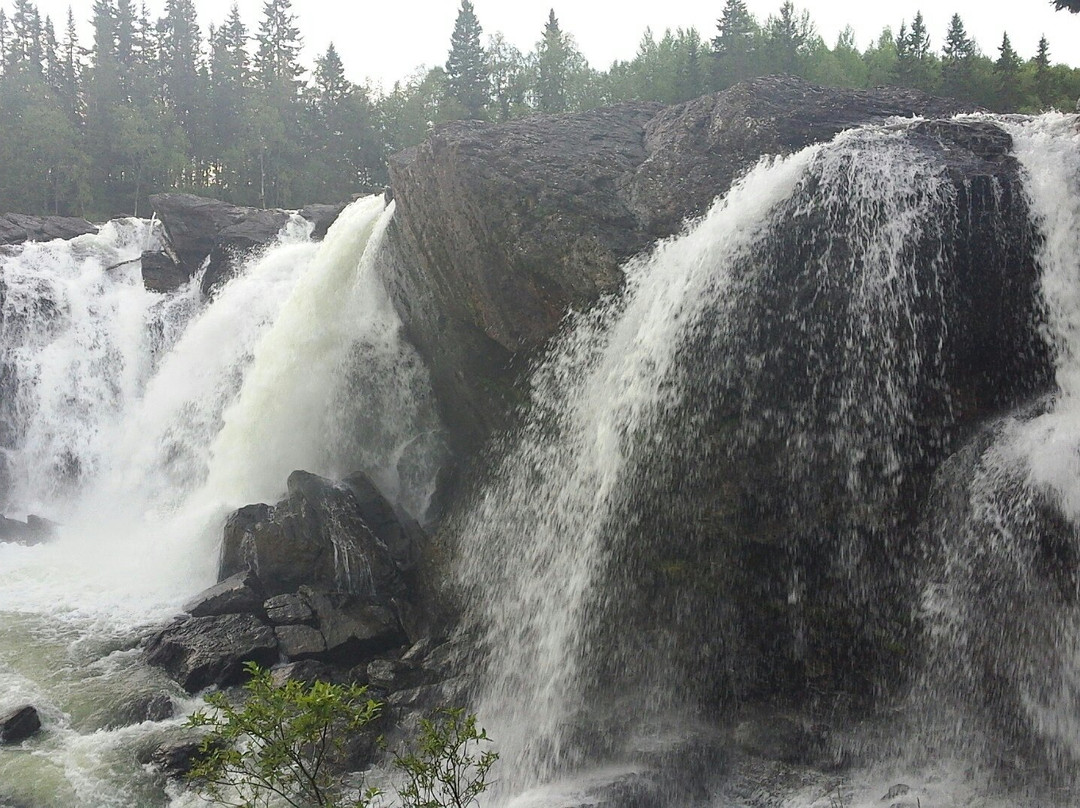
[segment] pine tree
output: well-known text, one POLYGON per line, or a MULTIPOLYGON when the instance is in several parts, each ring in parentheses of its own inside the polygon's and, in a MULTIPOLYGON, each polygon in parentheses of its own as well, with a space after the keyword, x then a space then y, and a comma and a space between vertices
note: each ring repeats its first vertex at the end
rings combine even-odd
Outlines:
POLYGON ((162 29, 161 54, 162 73, 164 82, 164 97, 182 128, 194 139, 201 87, 199 77, 201 40, 193 0, 166 0, 162 29))
POLYGON ((1000 110, 1008 112, 1016 111, 1021 102, 1020 80, 1021 60, 1011 45, 1008 33, 1004 32, 1001 44, 998 49, 999 56, 994 65, 994 72, 1000 110))
POLYGON ((303 72, 298 60, 302 41, 291 6, 291 0, 264 0, 263 15, 257 37, 258 47, 254 65, 256 75, 262 86, 269 88, 276 87, 295 95, 299 87, 299 78, 303 72))
POLYGON ((81 72, 79 56, 80 51, 74 14, 70 5, 67 16, 64 39, 60 49, 58 95, 69 118, 73 123, 80 120, 82 112, 80 100, 79 83, 81 72))
POLYGON ((766 23, 765 40, 770 66, 779 71, 795 75, 799 74, 803 57, 814 35, 814 31, 807 12, 797 14, 793 3, 789 0, 784 1, 777 16, 771 16, 766 23))
POLYGON ((935 65, 935 60, 930 52, 930 40, 922 14, 918 11, 909 30, 903 22, 896 40, 897 59, 893 75, 893 82, 901 86, 913 87, 927 91, 935 90, 940 74, 935 65))
POLYGON ((543 36, 537 46, 537 84, 536 93, 537 107, 540 112, 549 113, 563 112, 568 109, 567 97, 569 66, 569 48, 565 36, 561 30, 553 9, 551 9, 544 29, 543 36))
POLYGON ((1040 39, 1035 60, 1035 91, 1040 108, 1049 107, 1051 100, 1049 44, 1044 34, 1040 39))
POLYGON ((972 98, 972 64, 976 53, 974 41, 969 37, 959 14, 954 14, 951 19, 943 49, 942 72, 943 91, 950 96, 958 98, 972 98))
POLYGON ((727 0, 717 24, 718 32, 712 41, 715 64, 716 87, 724 88, 755 75, 756 43, 758 35, 758 25, 748 10, 744 0, 727 0))
POLYGON ((481 44, 482 29, 470 0, 462 0, 451 38, 451 46, 445 67, 449 94, 461 107, 465 117, 475 119, 483 117, 483 112, 489 101, 487 64, 485 51, 481 44))

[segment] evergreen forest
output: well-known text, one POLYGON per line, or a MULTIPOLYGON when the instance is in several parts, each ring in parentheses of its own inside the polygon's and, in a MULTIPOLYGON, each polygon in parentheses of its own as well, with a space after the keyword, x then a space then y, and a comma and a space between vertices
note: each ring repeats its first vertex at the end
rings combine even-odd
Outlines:
POLYGON ((539 22, 534 49, 524 53, 498 33, 486 35, 470 0, 462 0, 442 66, 422 68, 387 89, 354 84, 333 43, 310 65, 301 65, 302 31, 290 0, 265 0, 259 20, 243 20, 235 4, 221 22, 198 20, 194 0, 165 0, 163 16, 155 19, 133 0, 99 0, 59 21, 42 16, 32 0, 0 2, 0 211, 70 215, 99 219, 120 215, 148 215, 147 195, 166 190, 188 191, 247 205, 294 208, 307 203, 338 201, 387 182, 386 156, 421 141, 435 125, 458 119, 503 121, 533 114, 577 111, 627 100, 682 101, 761 74, 790 73, 824 85, 864 88, 894 84, 954 97, 1000 112, 1035 112, 1052 108, 1072 110, 1080 93, 1080 70, 1054 62, 1050 42, 1014 43, 1004 30, 999 42, 978 44, 969 36, 959 15, 954 15, 946 31, 929 31, 920 13, 880 32, 869 47, 860 49, 850 26, 830 45, 817 31, 811 16, 788 0, 763 21, 750 13, 743 0, 718 2, 716 29, 645 30, 633 59, 599 69, 589 64, 553 10, 539 22), (80 41, 76 14, 90 14, 92 41, 80 41), (1033 58, 1021 59, 1014 46, 1035 50, 1033 58))

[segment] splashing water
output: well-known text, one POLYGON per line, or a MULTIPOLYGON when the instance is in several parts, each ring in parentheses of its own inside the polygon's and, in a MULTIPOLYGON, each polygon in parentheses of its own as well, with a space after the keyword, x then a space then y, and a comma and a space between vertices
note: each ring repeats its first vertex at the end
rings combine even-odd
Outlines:
MULTIPOLYGON (((34 757, 0 751, 0 802, 15 783, 35 802, 129 806, 162 802, 147 776, 131 776, 131 745, 161 733, 155 723, 106 732, 102 718, 141 694, 176 688, 140 666, 132 647, 142 627, 175 613, 179 603, 215 580, 221 524, 228 511, 252 501, 275 501, 294 467, 336 477, 359 469, 397 486, 402 449, 439 432, 422 365, 405 342, 378 275, 379 240, 393 212, 374 196, 347 207, 321 243, 310 242, 310 225, 296 218, 207 303, 199 295, 199 276, 172 295, 145 290, 137 258, 158 239, 155 224, 131 219, 108 224, 95 236, 23 247, 1 255, 0 384, 3 388, 0 484, 8 514, 38 512, 61 523, 56 540, 35 547, 0 543, 0 710, 29 700, 45 715, 49 734, 34 757), (357 418, 372 418, 371 408, 384 423, 360 442, 350 430, 357 418)), ((412 458, 411 476, 388 493, 422 516, 441 450, 436 440, 412 458)))

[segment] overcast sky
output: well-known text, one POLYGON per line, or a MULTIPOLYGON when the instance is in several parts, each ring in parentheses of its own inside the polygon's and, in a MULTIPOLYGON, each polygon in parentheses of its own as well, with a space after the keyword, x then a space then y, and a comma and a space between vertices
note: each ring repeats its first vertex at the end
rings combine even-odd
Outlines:
MULTIPOLYGON (((355 82, 370 78, 389 88, 394 80, 406 77, 419 65, 435 66, 444 62, 460 0, 292 0, 305 41, 304 61, 308 67, 332 40, 342 55, 348 74, 355 82)), ((1053 11, 1050 0, 895 0, 888 2, 873 0, 796 0, 796 7, 807 10, 830 46, 844 25, 853 25, 860 48, 867 46, 887 24, 897 31, 901 20, 910 20, 920 8, 928 24, 933 49, 940 49, 951 14, 958 12, 985 54, 995 56, 1003 31, 1008 31, 1014 47, 1024 59, 1033 56, 1040 36, 1047 35, 1053 61, 1080 66, 1080 15, 1053 11)), ((696 27, 705 39, 711 38, 724 0, 472 0, 485 34, 500 32, 525 52, 533 48, 553 4, 563 30, 572 34, 588 60, 597 68, 607 68, 614 59, 631 59, 647 25, 659 36, 665 28, 696 27)), ((90 0, 37 0, 38 7, 61 27, 70 3, 83 26, 79 36, 89 37, 90 0)), ((204 32, 209 24, 222 22, 232 0, 195 0, 204 32)), ((239 0, 240 12, 251 29, 257 27, 263 0, 239 0)), ((762 21, 777 10, 783 0, 747 0, 748 8, 762 21)), ((161 14, 165 0, 146 0, 153 17, 161 14)), ((10 8, 10 0, 0 0, 0 7, 10 8)))

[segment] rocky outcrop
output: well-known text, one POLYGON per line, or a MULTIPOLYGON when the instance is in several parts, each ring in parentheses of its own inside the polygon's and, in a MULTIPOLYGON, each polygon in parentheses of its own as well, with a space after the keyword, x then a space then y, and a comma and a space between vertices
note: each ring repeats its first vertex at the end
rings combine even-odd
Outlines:
POLYGON ((238 206, 217 200, 188 194, 155 194, 149 200, 152 208, 163 223, 171 246, 179 260, 179 264, 189 277, 199 270, 205 260, 210 259, 203 280, 203 290, 208 293, 217 285, 229 278, 239 256, 272 240, 291 217, 288 212, 238 206))
POLYGON ((41 722, 37 711, 32 705, 24 705, 0 715, 0 745, 18 743, 34 735, 41 727, 41 722))
POLYGON ((78 236, 97 232, 98 227, 83 219, 72 217, 50 216, 36 216, 14 213, 0 214, 0 245, 18 244, 29 241, 47 241, 55 239, 69 239, 78 236))
POLYGON ((228 614, 219 616, 182 619, 151 637, 145 649, 145 659, 150 664, 162 668, 183 687, 192 693, 212 685, 225 686, 240 683, 244 677, 244 664, 251 661, 267 667, 278 661, 278 645, 273 630, 253 614, 228 614))
POLYGON ((57 525, 51 521, 35 515, 30 514, 25 522, 0 515, 0 543, 15 543, 27 545, 39 544, 48 540, 54 536, 57 525))
POLYGON ((620 264, 658 239, 676 232, 685 218, 697 216, 761 155, 789 152, 853 126, 897 116, 948 115, 962 110, 959 104, 907 90, 891 89, 870 92, 816 87, 793 77, 766 77, 717 94, 668 108, 653 104, 630 104, 573 115, 539 116, 500 125, 461 121, 438 129, 425 143, 390 159, 391 188, 398 209, 386 239, 391 262, 390 285, 408 334, 428 361, 443 414, 459 452, 469 455, 492 429, 503 424, 521 395, 514 387, 531 354, 549 339, 568 310, 583 308, 621 285, 620 264))
MULTIPOLYGON (((148 287, 156 291, 170 291, 188 279, 207 262, 207 267, 202 282, 203 293, 208 294, 230 278, 241 260, 254 250, 271 242, 293 215, 290 211, 239 206, 213 199, 189 194, 169 193, 152 195, 149 203, 163 223, 175 261, 168 253, 152 253, 144 256, 144 279, 148 287), (150 269, 145 265, 149 255, 150 269)), ((299 215, 313 224, 312 238, 322 239, 348 202, 336 204, 312 204, 300 210, 299 215)))
POLYGON ((288 497, 274 506, 249 506, 235 513, 226 526, 219 577, 227 577, 248 568, 256 572, 268 596, 293 592, 305 584, 317 589, 351 592, 386 603, 404 592, 404 582, 386 544, 373 532, 353 491, 348 487, 303 471, 295 471, 288 478, 288 497))

